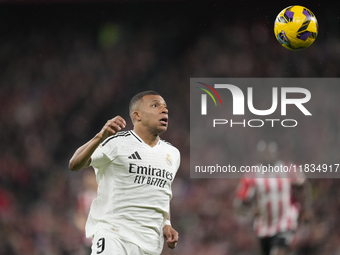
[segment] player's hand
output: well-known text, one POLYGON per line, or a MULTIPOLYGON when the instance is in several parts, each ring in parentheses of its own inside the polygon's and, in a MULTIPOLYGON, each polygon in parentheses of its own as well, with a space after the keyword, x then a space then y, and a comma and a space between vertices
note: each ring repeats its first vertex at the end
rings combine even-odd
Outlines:
POLYGON ((178 240, 179 236, 177 231, 172 228, 173 227, 169 225, 165 225, 163 229, 163 234, 166 240, 167 246, 172 249, 174 249, 176 247, 178 240))
POLYGON ((126 127, 126 123, 124 119, 120 116, 117 116, 113 118, 107 121, 107 122, 102 129, 99 134, 102 140, 103 140, 110 136, 114 135, 121 130, 121 129, 126 127))

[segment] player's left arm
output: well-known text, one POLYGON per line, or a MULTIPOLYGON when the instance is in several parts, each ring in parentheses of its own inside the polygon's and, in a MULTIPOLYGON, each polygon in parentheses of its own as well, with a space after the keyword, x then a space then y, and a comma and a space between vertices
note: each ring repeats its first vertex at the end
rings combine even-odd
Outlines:
POLYGON ((178 232, 174 229, 172 227, 170 221, 170 208, 169 211, 167 219, 163 228, 163 234, 166 240, 167 246, 172 249, 173 249, 176 247, 179 237, 179 236, 178 232))
POLYGON ((258 209, 256 203, 254 203, 255 199, 255 195, 256 191, 254 186, 253 179, 243 178, 241 178, 237 188, 235 197, 233 201, 233 206, 236 212, 241 215, 250 216, 257 216, 258 212, 258 209))

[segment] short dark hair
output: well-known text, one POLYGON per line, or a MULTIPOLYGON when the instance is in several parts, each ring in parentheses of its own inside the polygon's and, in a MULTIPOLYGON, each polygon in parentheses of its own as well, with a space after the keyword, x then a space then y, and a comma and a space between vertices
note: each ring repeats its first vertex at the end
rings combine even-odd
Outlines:
POLYGON ((147 90, 149 91, 144 91, 137 94, 131 99, 129 106, 129 113, 132 120, 132 115, 134 108, 134 107, 144 96, 151 95, 161 95, 157 92, 152 90, 147 90))

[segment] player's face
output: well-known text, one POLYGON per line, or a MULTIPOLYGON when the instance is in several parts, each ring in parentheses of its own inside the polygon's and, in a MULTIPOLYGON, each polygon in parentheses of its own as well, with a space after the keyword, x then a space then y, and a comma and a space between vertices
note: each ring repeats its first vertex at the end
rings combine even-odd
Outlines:
POLYGON ((140 116, 142 125, 149 128, 152 132, 156 134, 160 134, 166 131, 168 126, 168 111, 167 106, 165 101, 161 96, 157 95, 147 95, 142 98, 142 101, 140 105, 140 116))

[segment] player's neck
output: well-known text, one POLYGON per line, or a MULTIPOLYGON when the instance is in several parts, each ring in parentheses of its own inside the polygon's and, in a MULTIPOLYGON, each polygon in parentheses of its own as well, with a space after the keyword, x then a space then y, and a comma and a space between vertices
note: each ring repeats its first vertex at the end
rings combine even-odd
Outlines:
POLYGON ((153 134, 148 132, 144 132, 141 130, 137 128, 134 128, 134 131, 144 142, 145 143, 151 147, 152 147, 156 146, 159 140, 159 135, 153 134))

